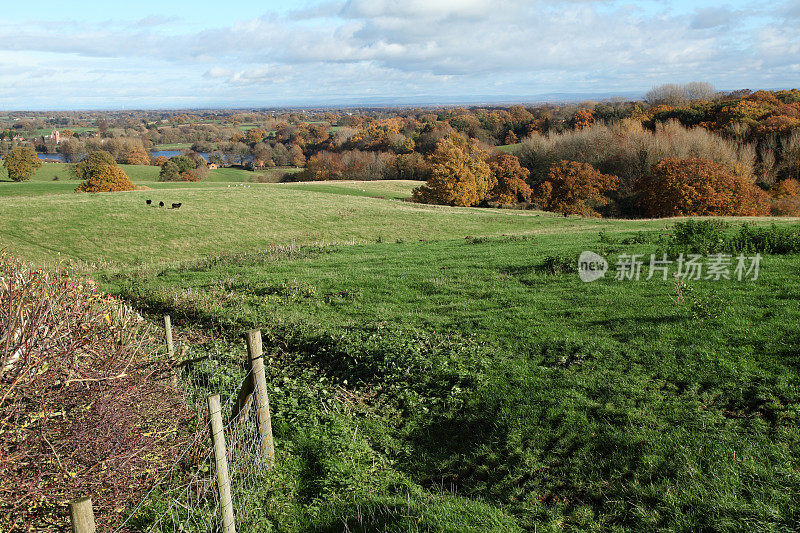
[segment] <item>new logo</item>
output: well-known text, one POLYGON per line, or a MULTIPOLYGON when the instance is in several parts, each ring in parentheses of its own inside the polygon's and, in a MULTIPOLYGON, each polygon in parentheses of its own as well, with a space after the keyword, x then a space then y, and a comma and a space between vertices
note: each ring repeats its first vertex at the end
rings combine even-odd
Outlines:
POLYGON ((580 254, 578 261, 578 270, 580 279, 584 282, 591 282, 603 277, 608 269, 608 263, 605 258, 591 251, 585 251, 580 254))

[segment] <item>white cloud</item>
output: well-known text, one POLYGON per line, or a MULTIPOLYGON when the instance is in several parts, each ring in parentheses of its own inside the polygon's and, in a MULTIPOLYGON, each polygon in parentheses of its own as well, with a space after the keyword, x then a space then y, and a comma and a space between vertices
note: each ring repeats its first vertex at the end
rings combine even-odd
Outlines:
MULTIPOLYGON (((800 85, 797 66, 800 55, 800 36, 789 21, 793 3, 758 12, 711 6, 685 12, 643 10, 610 1, 504 0, 353 0, 321 3, 283 15, 271 14, 226 26, 191 32, 166 15, 143 18, 128 25, 55 24, 46 22, 24 26, 0 23, 0 53, 34 54, 38 59, 18 63, 19 73, 2 78, 24 96, 24 81, 33 71, 46 72, 55 85, 71 84, 101 99, 116 84, 124 84, 126 94, 189 95, 223 99, 317 98, 321 101, 364 94, 407 95, 518 95, 558 92, 622 91, 645 90, 651 85, 671 81, 709 80, 719 87, 766 87, 800 85), (100 64, 107 76, 85 84, 80 77, 100 64)), ((26 92, 40 94, 32 84, 26 92)))

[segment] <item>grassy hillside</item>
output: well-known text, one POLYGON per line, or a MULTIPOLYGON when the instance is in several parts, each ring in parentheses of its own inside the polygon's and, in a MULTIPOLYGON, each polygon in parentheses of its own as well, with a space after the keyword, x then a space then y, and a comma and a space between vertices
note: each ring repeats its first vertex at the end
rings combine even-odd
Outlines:
MULTIPOLYGON (((453 508, 450 493, 490 506, 472 509, 470 517, 488 530, 570 531, 717 530, 795 531, 800 515, 795 502, 800 493, 800 376, 797 345, 800 340, 800 279, 795 271, 799 255, 765 255, 758 281, 691 281, 679 300, 673 280, 616 281, 612 275, 587 285, 575 273, 554 268, 586 249, 602 252, 614 264, 619 255, 661 253, 662 230, 622 234, 615 237, 566 227, 525 238, 466 239, 281 250, 202 261, 176 268, 104 277, 106 286, 151 311, 171 313, 175 319, 235 334, 252 327, 263 327, 269 350, 276 436, 284 454, 277 477, 301 484, 270 485, 264 519, 293 531, 341 530, 341 521, 363 514, 363 530, 404 528, 407 520, 434 531, 482 530, 453 512, 437 525, 430 516, 453 508), (359 407, 348 407, 348 398, 361 398, 359 407)), ((219 361, 242 357, 226 353, 219 361)))
MULTIPOLYGON (((38 197, 35 201, 24 197, 10 197, 0 202, 0 216, 4 222, 0 243, 32 260, 41 261, 70 258, 91 262, 108 261, 118 265, 129 265, 143 262, 193 259, 221 253, 257 250, 272 244, 355 241, 360 243, 376 241, 462 239, 469 236, 553 232, 582 228, 593 231, 629 227, 631 223, 585 219, 565 219, 547 214, 517 211, 439 207, 351 195, 333 194, 301 189, 328 186, 324 184, 220 184, 201 182, 177 188, 172 184, 146 183, 152 190, 92 195, 67 194, 38 197), (161 209, 145 206, 145 199, 184 204, 180 210, 161 209)), ((638 222, 637 226, 660 227, 660 222, 638 222)), ((360 188, 378 187, 371 182, 360 188)))
MULTIPOLYGON (((110 291, 154 314, 171 313, 181 336, 184 326, 203 329, 218 340, 192 345, 195 356, 209 355, 185 377, 214 376, 214 392, 235 393, 243 348, 238 336, 250 327, 262 327, 269 360, 270 395, 279 465, 251 494, 261 500, 252 530, 315 531, 643 531, 798 531, 800 488, 800 299, 799 254, 765 253, 758 281, 696 280, 677 291, 674 280, 615 281, 613 275, 586 285, 573 270, 577 253, 594 249, 614 263, 625 254, 676 254, 674 220, 606 220, 569 218, 534 212, 418 205, 400 201, 418 182, 256 183, 208 182, 178 185, 141 181, 152 190, 96 195, 60 194, 0 198, 0 248, 39 263, 71 258, 98 264, 93 274, 110 291), (184 203, 179 211, 145 206, 147 200, 184 203)), ((61 187, 39 175, 26 184, 0 183, 2 187, 61 187)), ((798 220, 773 220, 777 225, 796 229, 798 220)), ((723 242, 723 232, 709 242, 723 242)))

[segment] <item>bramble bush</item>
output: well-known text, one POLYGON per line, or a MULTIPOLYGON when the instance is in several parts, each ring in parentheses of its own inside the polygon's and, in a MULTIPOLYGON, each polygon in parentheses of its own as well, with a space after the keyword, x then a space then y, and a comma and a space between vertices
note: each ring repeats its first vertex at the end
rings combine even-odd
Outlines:
POLYGON ((107 530, 119 515, 120 510, 133 503, 160 478, 187 444, 190 423, 194 416, 178 392, 170 386, 171 363, 152 355, 157 344, 145 322, 130 308, 100 293, 92 281, 75 277, 65 270, 54 273, 32 269, 8 256, 0 255, 0 439, 0 531, 54 530, 67 527, 67 502, 79 496, 92 495, 99 530, 107 530))

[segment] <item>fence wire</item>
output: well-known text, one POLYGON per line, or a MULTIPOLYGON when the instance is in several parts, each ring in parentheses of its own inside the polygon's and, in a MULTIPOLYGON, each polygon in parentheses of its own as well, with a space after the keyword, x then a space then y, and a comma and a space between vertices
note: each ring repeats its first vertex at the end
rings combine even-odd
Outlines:
MULTIPOLYGON (((206 396, 220 391, 224 401, 222 408, 228 465, 236 526, 245 532, 257 505, 261 505, 254 496, 267 471, 262 453, 258 425, 258 411, 253 393, 245 406, 234 419, 230 415, 238 397, 238 388, 224 391, 209 390, 211 385, 204 372, 197 372, 187 369, 182 374, 180 382, 187 403, 194 406, 205 423, 199 424, 194 434, 192 442, 164 476, 123 519, 114 532, 125 533, 161 532, 166 533, 193 533, 221 531, 221 516, 213 447, 211 443, 206 396)), ((251 370, 240 378, 238 385, 251 378, 251 370)))

